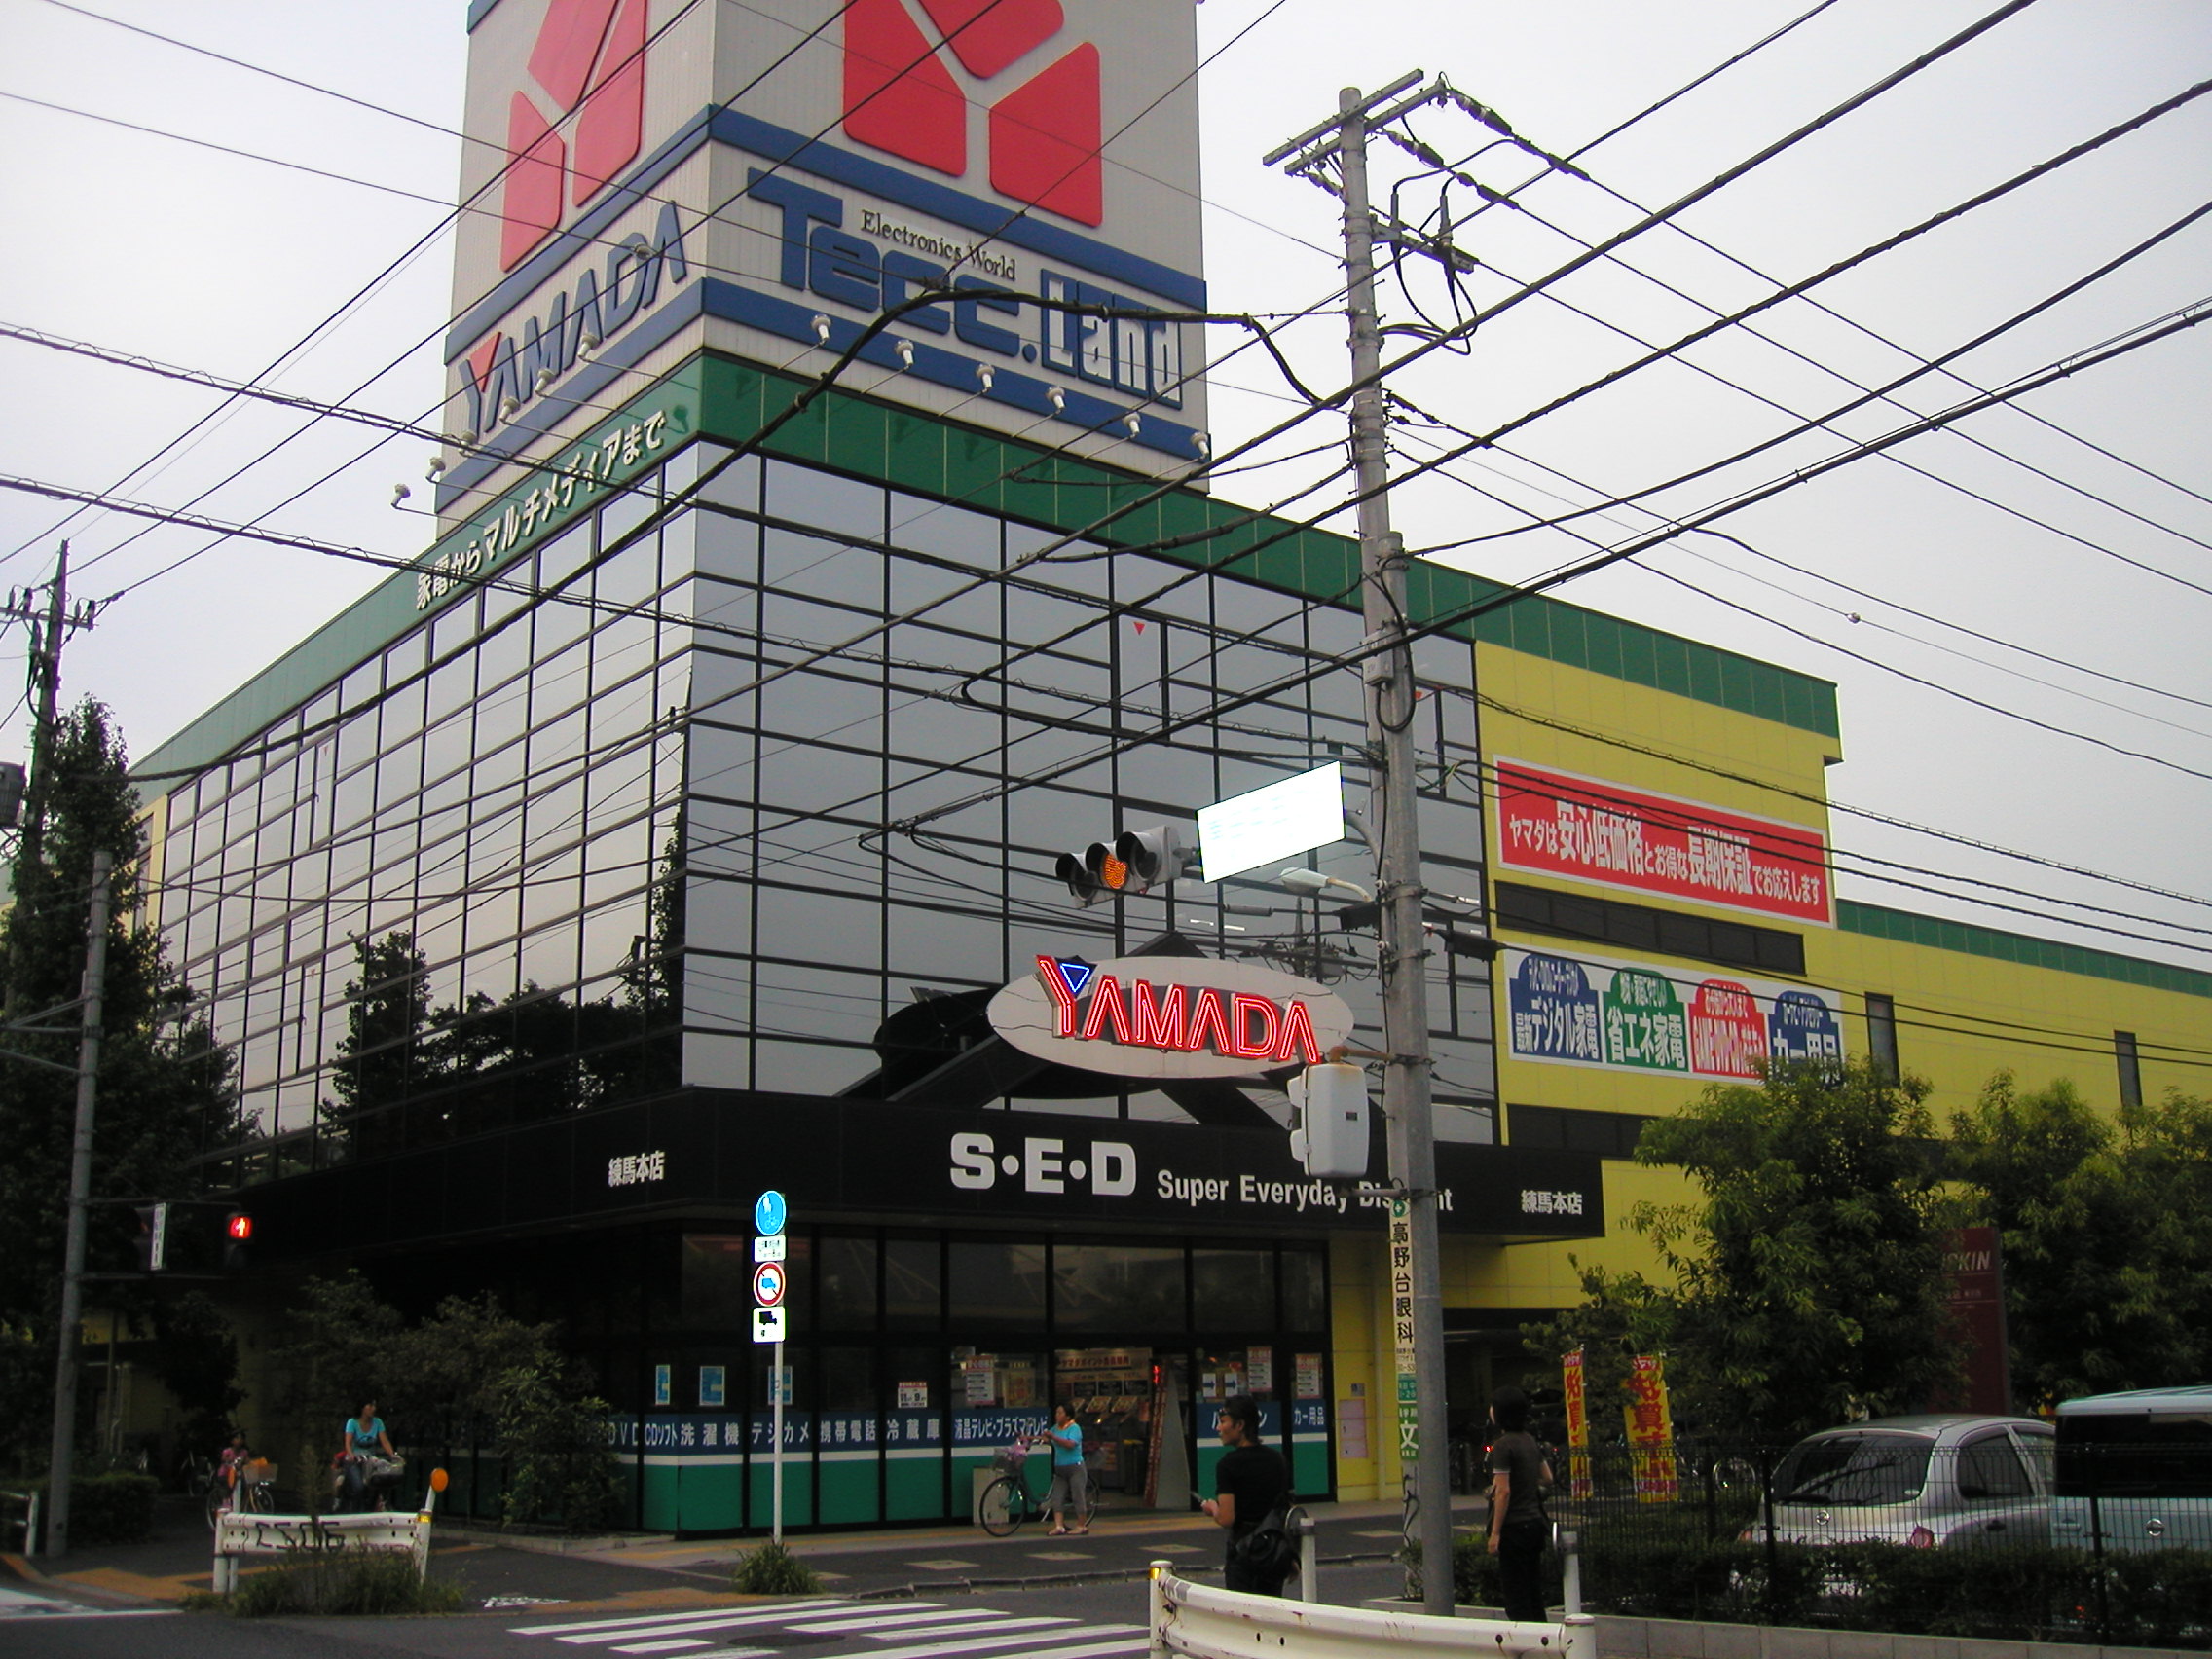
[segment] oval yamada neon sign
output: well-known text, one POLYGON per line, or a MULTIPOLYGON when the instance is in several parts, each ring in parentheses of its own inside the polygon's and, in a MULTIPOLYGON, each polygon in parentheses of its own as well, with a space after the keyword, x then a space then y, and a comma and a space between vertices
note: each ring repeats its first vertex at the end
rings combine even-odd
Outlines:
POLYGON ((1287 1067, 1318 1063, 1331 1047, 1350 1040, 1353 1016, 1343 1000, 1319 984, 1276 970, 1202 958, 1155 956, 1115 959, 1097 965, 1078 958, 1037 957, 1037 971, 1004 987, 987 1006, 988 1019, 999 1037, 1028 1053, 1056 1063, 1124 1077, 1155 1079, 1254 1076, 1287 1067))

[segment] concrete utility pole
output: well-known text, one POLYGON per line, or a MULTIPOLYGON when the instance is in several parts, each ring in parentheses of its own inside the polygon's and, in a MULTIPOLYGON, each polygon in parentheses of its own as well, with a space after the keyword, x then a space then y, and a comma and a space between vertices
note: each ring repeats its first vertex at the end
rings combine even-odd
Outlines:
POLYGON ((81 1004, 81 1033, 58 1340, 44 1553, 51 1557, 67 1551, 78 1375, 78 1348, 87 1240, 97 1070, 100 1043, 113 855, 103 849, 93 855, 89 911, 87 954, 81 1004))
POLYGON ((1406 552, 1390 524, 1385 434, 1366 155, 1368 131, 1432 96, 1419 92, 1401 107, 1378 109, 1421 79, 1418 70, 1371 96, 1346 88, 1337 116, 1268 156, 1266 166, 1302 151, 1293 172, 1334 154, 1340 172, 1352 365, 1355 384, 1350 419, 1361 552, 1369 759, 1375 770, 1369 811, 1378 863, 1384 1062, 1383 1098, 1391 1180, 1400 1193, 1391 1205, 1392 1320, 1405 1531, 1420 1547, 1424 1612, 1453 1615, 1452 1527, 1427 995, 1415 743, 1415 684, 1406 619, 1406 552))

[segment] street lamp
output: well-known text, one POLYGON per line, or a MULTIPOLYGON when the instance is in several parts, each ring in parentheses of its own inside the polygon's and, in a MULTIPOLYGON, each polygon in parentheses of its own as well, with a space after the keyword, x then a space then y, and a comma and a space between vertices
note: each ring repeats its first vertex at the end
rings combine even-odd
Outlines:
POLYGON ((1340 889, 1355 895, 1364 903, 1373 903, 1374 896, 1372 892, 1356 883, 1303 866, 1282 869, 1277 878, 1280 885, 1296 893, 1308 896, 1316 896, 1329 889, 1340 889))

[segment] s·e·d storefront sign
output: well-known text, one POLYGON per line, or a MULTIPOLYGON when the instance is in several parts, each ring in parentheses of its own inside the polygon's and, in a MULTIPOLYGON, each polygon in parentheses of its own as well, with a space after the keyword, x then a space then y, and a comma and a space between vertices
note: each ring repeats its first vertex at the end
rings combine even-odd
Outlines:
POLYGON ((1317 983, 1271 969, 1197 957, 1131 957, 1097 963, 1040 955, 1036 973, 1006 986, 988 1004, 989 1024, 1002 1039, 1027 1053, 1055 1063, 1121 1077, 1162 1079, 1247 1077, 1319 1063, 1329 1049, 1348 1040, 1354 1021, 1346 1004, 1317 983))

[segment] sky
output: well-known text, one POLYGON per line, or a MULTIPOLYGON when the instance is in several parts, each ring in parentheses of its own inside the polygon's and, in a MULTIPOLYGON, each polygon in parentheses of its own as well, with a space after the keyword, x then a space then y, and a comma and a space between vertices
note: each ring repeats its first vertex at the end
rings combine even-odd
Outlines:
MULTIPOLYGON (((1519 146, 1457 107, 1423 107, 1404 127, 1464 175, 1444 194, 1426 164, 1378 146, 1375 198, 1474 256, 1456 286, 1418 256, 1382 283, 1392 355, 1478 309, 1501 308, 1464 340, 1392 374, 1397 471, 1581 389, 1597 378, 2082 145, 2212 76, 2212 11, 2197 0, 2038 0, 1576 273, 1515 300, 1530 283, 1788 138, 1987 17, 1998 0, 1593 0, 1573 6, 1469 0, 1204 0, 1198 13, 1207 276, 1214 309, 1271 315, 1304 384, 1330 390, 1346 379, 1337 203, 1260 158, 1332 113, 1342 85, 1373 91, 1419 69, 1503 117, 1519 146)), ((2212 951, 2212 327, 2183 329, 1714 520, 1711 527, 1553 590, 1558 596, 1836 682, 1845 759, 1828 771, 1837 849, 1936 892, 1843 873, 1842 896, 2203 968, 2212 951)), ((3 0, 0 325, 413 420, 437 404, 452 256, 441 205, 454 196, 465 45, 462 1, 3 0), (150 28, 255 66, 233 67, 117 25, 150 28)), ((2125 257, 2212 200, 2212 96, 2201 97, 1758 316, 1565 406, 1391 495, 1406 541, 1493 577, 1522 581, 1783 480, 1903 424, 2196 314, 2212 293, 2212 213, 2125 257), (1744 460, 1730 460, 2002 327, 1938 372, 1744 460)), ((406 557, 430 539, 425 443, 293 414, 17 338, 0 337, 0 473, 406 557)), ((45 580, 66 535, 74 593, 110 602, 66 649, 65 697, 99 696, 144 755, 381 577, 362 565, 0 490, 0 591, 45 580)), ((1268 505, 1309 489, 1337 462, 1341 418, 1319 415, 1214 485, 1229 499, 1268 505)), ((1215 453, 1295 412, 1295 393, 1249 350, 1211 377, 1215 453)), ((1 758, 26 756, 22 628, 0 637, 1 758)))

